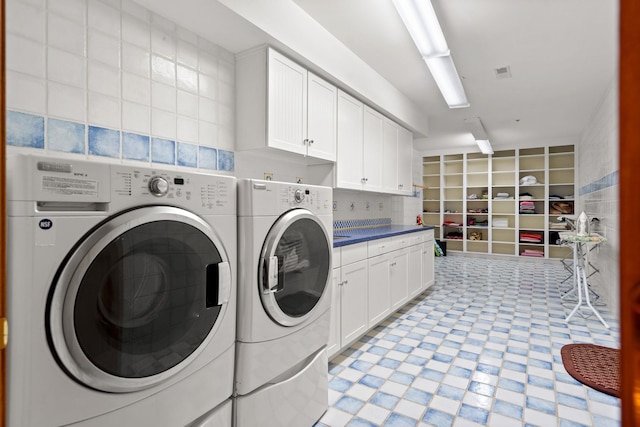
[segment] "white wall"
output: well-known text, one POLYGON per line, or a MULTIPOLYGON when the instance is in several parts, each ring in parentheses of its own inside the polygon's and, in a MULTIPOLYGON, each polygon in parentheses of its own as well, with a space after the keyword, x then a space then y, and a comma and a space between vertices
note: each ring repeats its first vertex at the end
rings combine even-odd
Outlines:
POLYGON ((584 210, 591 218, 596 217, 600 220, 598 231, 608 239, 607 243, 601 246, 598 252, 592 253, 590 259, 600 270, 600 274, 592 276, 591 282, 597 286, 600 292, 606 299, 609 310, 617 315, 619 311, 619 267, 618 263, 619 241, 619 209, 618 186, 619 161, 618 136, 618 90, 617 83, 613 82, 582 135, 579 145, 578 160, 578 206, 576 214, 584 210))
POLYGON ((7 73, 8 145, 58 155, 173 165, 210 170, 233 171, 235 107, 235 59, 233 54, 129 0, 8 0, 6 4, 7 40, 7 73))

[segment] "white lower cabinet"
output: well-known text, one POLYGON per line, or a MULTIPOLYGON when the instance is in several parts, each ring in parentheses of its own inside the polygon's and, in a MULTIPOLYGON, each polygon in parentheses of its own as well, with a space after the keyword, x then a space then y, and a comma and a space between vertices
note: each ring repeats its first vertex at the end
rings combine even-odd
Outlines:
POLYGON ((333 357, 424 290, 433 283, 434 272, 433 229, 421 232, 335 248, 333 252, 333 295, 331 311, 331 328, 328 349, 328 357, 333 357))
POLYGON ((423 250, 422 267, 422 282, 423 280, 422 291, 432 286, 435 280, 434 253, 434 230, 429 230, 431 231, 426 232, 424 236, 423 250))
POLYGON ((369 292, 368 297, 369 321, 371 325, 378 323, 388 316, 391 310, 390 289, 390 254, 384 254, 368 259, 369 292))
POLYGON ((418 243, 420 244, 415 244, 409 247, 408 252, 408 262, 409 266, 421 265, 421 268, 408 268, 408 294, 409 298, 413 298, 419 294, 424 290, 423 286, 424 282, 423 280, 424 268, 423 251, 424 243, 418 243))
POLYGON ((363 260, 354 263, 342 266, 339 285, 341 302, 340 317, 341 322, 340 331, 341 344, 350 343, 366 332, 368 329, 368 313, 367 300, 368 288, 367 261, 363 260))
MULTIPOLYGON (((391 253, 389 281, 390 285, 391 311, 395 311, 407 302, 408 298, 408 287, 409 253, 408 248, 402 248, 391 253)), ((422 269, 421 268, 420 263, 411 266, 411 269, 416 270, 422 269)))

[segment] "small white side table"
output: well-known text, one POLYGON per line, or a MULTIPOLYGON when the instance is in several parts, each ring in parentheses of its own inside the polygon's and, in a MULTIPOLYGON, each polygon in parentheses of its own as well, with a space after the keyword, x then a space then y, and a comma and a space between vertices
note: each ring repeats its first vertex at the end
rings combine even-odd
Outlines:
POLYGON ((606 238, 596 233, 592 233, 588 236, 579 236, 573 232, 560 232, 559 235, 562 242, 573 245, 574 285, 579 301, 564 321, 568 323, 578 310, 582 307, 590 309, 608 330, 609 326, 604 320, 596 309, 591 304, 587 279, 585 271, 585 255, 589 252, 589 248, 606 242, 606 238))

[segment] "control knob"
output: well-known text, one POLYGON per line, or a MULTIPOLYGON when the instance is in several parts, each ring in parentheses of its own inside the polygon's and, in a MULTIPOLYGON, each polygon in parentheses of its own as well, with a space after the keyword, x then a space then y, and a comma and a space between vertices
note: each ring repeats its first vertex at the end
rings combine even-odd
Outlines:
POLYGON ((294 199, 296 203, 300 203, 304 200, 305 196, 305 195, 304 191, 300 189, 296 189, 294 193, 294 199))
POLYGON ((165 178, 157 176, 153 176, 149 181, 148 187, 152 195, 159 197, 166 195, 169 189, 169 183, 165 178))

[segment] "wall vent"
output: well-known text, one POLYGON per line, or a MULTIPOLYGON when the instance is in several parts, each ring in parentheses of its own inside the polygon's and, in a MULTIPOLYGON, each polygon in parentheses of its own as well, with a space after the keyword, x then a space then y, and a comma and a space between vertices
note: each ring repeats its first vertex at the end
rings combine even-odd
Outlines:
POLYGON ((500 67, 495 69, 496 78, 499 79, 511 78, 512 76, 511 71, 509 66, 503 66, 505 67, 500 67))

